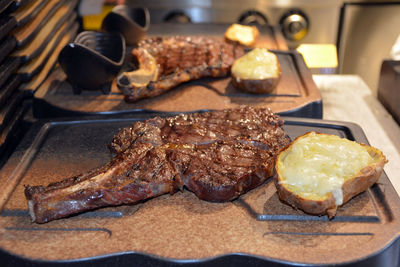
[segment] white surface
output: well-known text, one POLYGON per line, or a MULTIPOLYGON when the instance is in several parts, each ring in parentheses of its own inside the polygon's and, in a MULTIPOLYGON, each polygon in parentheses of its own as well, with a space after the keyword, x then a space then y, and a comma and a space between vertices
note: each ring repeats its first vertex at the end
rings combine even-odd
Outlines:
POLYGON ((79 4, 78 10, 80 15, 82 16, 87 15, 96 15, 101 13, 102 12, 103 0, 81 0, 79 4))
POLYGON ((313 75, 314 80, 321 92, 323 104, 323 119, 353 122, 361 126, 371 145, 383 151, 389 161, 385 166, 384 170, 400 196, 400 128, 376 97, 372 95, 371 91, 363 80, 358 75, 313 75))
POLYGON ((400 60, 400 34, 397 38, 395 43, 391 49, 391 54, 390 52, 391 58, 391 59, 396 60, 400 60))

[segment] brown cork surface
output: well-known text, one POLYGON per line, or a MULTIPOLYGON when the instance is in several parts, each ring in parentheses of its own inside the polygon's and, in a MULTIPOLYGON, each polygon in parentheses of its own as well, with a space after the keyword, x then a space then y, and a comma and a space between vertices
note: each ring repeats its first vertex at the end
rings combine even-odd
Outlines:
MULTIPOLYGON (((106 208, 43 224, 32 223, 27 212, 27 204, 23 193, 25 185, 45 184, 87 171, 103 164, 112 158, 105 146, 117 130, 132 123, 126 120, 102 120, 83 122, 47 124, 36 132, 32 132, 0 172, 0 249, 28 259, 58 260, 81 259, 126 252, 139 253, 161 257, 167 260, 178 259, 189 259, 200 260, 235 253, 259 256, 267 261, 273 259, 286 262, 319 264, 324 263, 340 263, 357 260, 379 253, 398 237, 400 228, 399 218, 400 212, 399 198, 384 173, 376 186, 356 197, 339 209, 336 218, 330 222, 326 217, 311 216, 295 210, 279 201, 274 184, 271 180, 231 202, 213 203, 200 200, 191 192, 184 190, 173 195, 166 195, 134 205, 106 208)), ((293 138, 312 128, 345 136, 352 135, 359 141, 357 133, 346 126, 323 124, 320 120, 309 122, 303 120, 298 123, 286 122, 285 131, 293 138)))
MULTIPOLYGON (((282 76, 275 90, 270 94, 255 95, 238 90, 231 83, 231 77, 219 79, 201 79, 182 84, 162 95, 153 98, 140 100, 134 103, 126 103, 123 96, 113 81, 111 94, 105 95, 100 91, 84 91, 79 95, 73 94, 72 86, 66 80, 66 76, 61 69, 56 70, 40 88, 34 93, 35 109, 42 113, 51 113, 51 109, 67 111, 84 114, 96 114, 109 112, 118 113, 142 110, 164 111, 168 112, 177 111, 190 111, 206 109, 215 109, 233 108, 242 105, 249 105, 263 107, 269 107, 275 112, 280 113, 300 109, 310 104, 321 102, 321 96, 301 55, 293 51, 288 51, 284 49, 283 41, 279 41, 281 35, 271 27, 267 27, 261 33, 260 38, 256 46, 266 47, 274 50, 278 57, 282 71, 282 76), (50 111, 45 110, 50 107, 50 111)), ((168 27, 170 35, 197 35, 201 34, 215 38, 223 38, 223 34, 228 25, 202 25, 174 25, 152 25, 151 36, 169 35, 162 30, 168 27)))

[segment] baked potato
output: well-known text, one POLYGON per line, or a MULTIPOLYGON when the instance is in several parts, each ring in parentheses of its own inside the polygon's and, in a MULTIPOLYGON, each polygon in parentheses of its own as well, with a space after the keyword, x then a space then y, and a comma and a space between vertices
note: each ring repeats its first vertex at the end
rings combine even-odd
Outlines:
POLYGON ((293 142, 281 150, 276 159, 274 180, 280 200, 307 213, 315 215, 326 215, 330 218, 334 217, 338 207, 346 203, 353 197, 364 191, 377 182, 383 172, 383 168, 387 161, 383 153, 376 148, 333 135, 314 132, 310 132, 296 138, 293 142))
POLYGON ((256 26, 250 26, 238 24, 235 23, 230 26, 226 31, 224 36, 226 40, 232 42, 236 42, 242 45, 247 46, 251 46, 255 44, 259 35, 259 31, 256 26))
POLYGON ((257 94, 271 93, 277 85, 281 77, 281 68, 277 56, 265 48, 256 48, 234 61, 231 69, 232 83, 235 87, 246 92, 257 94))

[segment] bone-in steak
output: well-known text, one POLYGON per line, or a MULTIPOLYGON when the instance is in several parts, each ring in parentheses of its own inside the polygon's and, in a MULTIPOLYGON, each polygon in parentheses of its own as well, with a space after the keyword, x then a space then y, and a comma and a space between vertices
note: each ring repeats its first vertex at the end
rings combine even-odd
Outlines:
POLYGON ((153 97, 164 93, 180 84, 188 81, 205 77, 222 77, 227 76, 230 72, 231 67, 235 59, 245 54, 243 47, 220 40, 208 37, 200 36, 174 36, 172 37, 162 37, 148 38, 139 42, 138 47, 132 50, 133 59, 137 60, 139 69, 129 72, 124 72, 118 77, 117 82, 118 87, 125 96, 126 102, 133 102, 143 98, 153 97))
POLYGON ((104 166, 86 173, 46 186, 27 186, 25 192, 28 201, 29 211, 33 221, 41 223, 101 207, 132 203, 167 193, 173 193, 186 187, 201 199, 211 201, 229 201, 261 184, 273 174, 273 165, 276 153, 291 141, 282 129, 283 121, 268 109, 259 109, 247 107, 237 109, 179 115, 174 117, 162 118, 158 117, 134 124, 130 127, 122 129, 113 139, 111 147, 116 154, 115 158, 104 166))

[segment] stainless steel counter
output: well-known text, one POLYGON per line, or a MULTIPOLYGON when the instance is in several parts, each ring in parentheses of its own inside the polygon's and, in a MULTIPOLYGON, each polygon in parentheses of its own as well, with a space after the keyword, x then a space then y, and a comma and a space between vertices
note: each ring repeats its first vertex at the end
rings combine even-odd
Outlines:
POLYGON ((400 127, 373 94, 364 81, 358 75, 313 75, 314 80, 321 92, 323 104, 323 119, 328 120, 335 120, 352 122, 361 126, 371 145, 376 147, 383 151, 389 161, 385 166, 384 170, 391 181, 397 192, 400 196, 400 127))

